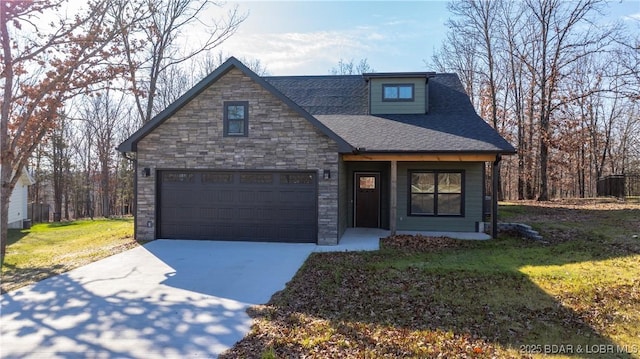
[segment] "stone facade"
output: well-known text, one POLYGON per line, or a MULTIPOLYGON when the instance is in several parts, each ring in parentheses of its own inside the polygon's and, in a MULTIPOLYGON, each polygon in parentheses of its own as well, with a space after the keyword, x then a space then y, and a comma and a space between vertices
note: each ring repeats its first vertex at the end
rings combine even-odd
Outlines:
POLYGON ((318 244, 338 244, 338 147, 334 141, 319 131, 308 121, 238 69, 233 68, 195 98, 139 141, 137 148, 138 183, 137 224, 137 238, 143 240, 156 239, 156 210, 157 170, 170 169, 254 170, 315 170, 318 176, 318 244), (248 137, 223 137, 223 105, 224 101, 249 101, 248 137), (141 168, 151 168, 151 176, 143 177, 141 168), (331 170, 331 179, 323 179, 323 170, 331 170))

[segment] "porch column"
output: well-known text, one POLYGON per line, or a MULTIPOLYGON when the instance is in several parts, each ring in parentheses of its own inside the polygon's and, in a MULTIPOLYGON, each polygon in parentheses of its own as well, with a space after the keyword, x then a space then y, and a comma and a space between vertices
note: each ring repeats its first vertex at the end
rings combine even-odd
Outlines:
POLYGON ((501 155, 497 154, 495 160, 492 164, 492 183, 491 206, 491 222, 492 220, 491 230, 492 238, 498 238, 498 222, 497 218, 498 212, 498 186, 499 168, 499 164, 501 160, 501 155))
POLYGON ((390 163, 390 224, 390 229, 391 235, 395 235, 397 228, 397 160, 391 160, 390 163))

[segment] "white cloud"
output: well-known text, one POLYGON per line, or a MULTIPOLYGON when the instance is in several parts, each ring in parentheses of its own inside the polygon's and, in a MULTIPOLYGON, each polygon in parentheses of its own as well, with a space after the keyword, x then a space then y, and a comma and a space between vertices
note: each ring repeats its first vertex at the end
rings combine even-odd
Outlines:
POLYGON ((327 74, 331 68, 341 59, 355 59, 366 58, 368 54, 375 52, 379 43, 387 37, 370 29, 355 29, 348 31, 327 31, 254 34, 238 33, 223 44, 224 51, 237 57, 243 57, 259 59, 266 65, 270 73, 276 75, 307 74, 327 74))
POLYGON ((623 17, 624 20, 627 20, 640 21, 640 11, 639 13, 631 14, 623 17))
POLYGON ((410 24, 414 24, 414 21, 410 20, 392 20, 385 23, 383 24, 386 26, 405 26, 410 24))

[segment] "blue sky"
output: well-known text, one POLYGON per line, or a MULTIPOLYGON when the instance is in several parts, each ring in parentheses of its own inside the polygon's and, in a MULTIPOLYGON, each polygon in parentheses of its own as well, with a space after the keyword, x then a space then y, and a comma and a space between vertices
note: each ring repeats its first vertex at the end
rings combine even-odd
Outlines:
MULTIPOLYGON (((428 71, 423 61, 430 59, 434 49, 439 48, 447 30, 445 24, 449 16, 445 1, 247 1, 243 2, 229 2, 228 5, 238 4, 241 11, 248 11, 249 15, 236 34, 221 46, 222 52, 238 57, 260 59, 271 75, 325 75, 342 59, 346 60, 366 58, 373 69, 379 72, 406 71, 428 71)), ((640 0, 617 0, 611 3, 611 18, 625 18, 634 17, 640 20, 640 0)))
POLYGON ((357 61, 364 58, 377 71, 421 71, 426 70, 423 60, 429 58, 434 47, 438 47, 445 33, 445 22, 448 16, 445 1, 403 2, 375 2, 353 1, 346 2, 326 1, 267 1, 238 2, 240 10, 249 11, 249 16, 241 26, 238 32, 222 46, 224 52, 235 56, 260 59, 272 75, 326 75, 332 67, 336 66, 340 59, 357 61))

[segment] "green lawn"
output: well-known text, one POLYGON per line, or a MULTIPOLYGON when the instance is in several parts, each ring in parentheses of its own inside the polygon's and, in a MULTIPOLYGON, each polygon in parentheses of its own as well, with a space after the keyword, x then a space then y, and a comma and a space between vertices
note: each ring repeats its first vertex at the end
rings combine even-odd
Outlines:
POLYGON ((9 230, 7 251, 1 271, 2 279, 0 287, 3 293, 106 257, 138 245, 133 238, 133 221, 130 217, 125 219, 109 219, 81 220, 68 222, 35 224, 30 230, 9 230))
POLYGON ((251 313, 256 321, 250 334, 222 357, 397 358, 462 357, 479 358, 544 357, 594 357, 640 358, 640 239, 632 237, 640 233, 640 206, 596 204, 561 205, 517 204, 500 207, 509 221, 529 222, 544 236, 547 244, 504 236, 498 240, 478 242, 400 236, 383 240, 384 250, 367 253, 314 253, 289 284, 266 305, 253 308, 251 313))
MULTIPOLYGON (((528 203, 502 204, 500 221, 529 223, 545 237, 544 243, 503 236, 497 240, 477 242, 401 236, 385 239, 382 251, 355 253, 317 253, 312 255, 284 290, 276 294, 267 305, 252 308, 250 313, 256 321, 250 334, 221 357, 272 358, 306 357, 311 358, 425 358, 432 357, 481 358, 542 357, 541 352, 556 357, 607 357, 640 358, 640 204, 595 201, 587 203, 528 203)), ((36 225, 30 230, 10 232, 10 242, 2 271, 2 291, 11 290, 138 245, 132 238, 132 219, 83 221, 36 225)))

